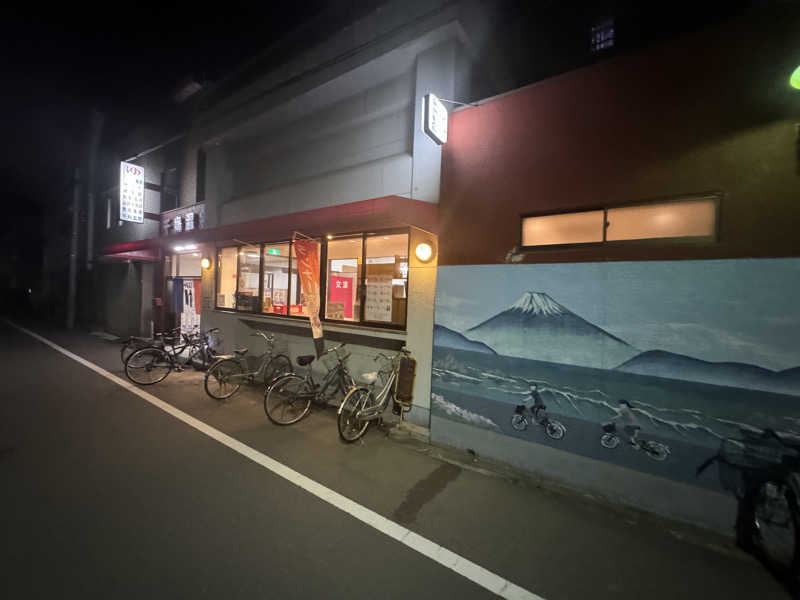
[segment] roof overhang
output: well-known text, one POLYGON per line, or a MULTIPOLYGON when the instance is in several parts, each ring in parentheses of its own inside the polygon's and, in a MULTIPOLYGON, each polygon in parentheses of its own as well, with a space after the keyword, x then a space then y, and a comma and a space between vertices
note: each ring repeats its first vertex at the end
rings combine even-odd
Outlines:
POLYGON ((281 241, 290 239, 295 231, 314 237, 320 237, 325 235, 413 226, 432 232, 437 232, 438 204, 430 203, 398 196, 386 196, 362 201, 224 225, 215 228, 203 229, 161 237, 122 243, 106 247, 101 250, 101 256, 110 258, 125 255, 128 260, 147 260, 148 253, 172 253, 172 246, 190 243, 211 243, 222 246, 227 243, 281 241), (143 258, 128 258, 131 254, 142 253, 143 258))

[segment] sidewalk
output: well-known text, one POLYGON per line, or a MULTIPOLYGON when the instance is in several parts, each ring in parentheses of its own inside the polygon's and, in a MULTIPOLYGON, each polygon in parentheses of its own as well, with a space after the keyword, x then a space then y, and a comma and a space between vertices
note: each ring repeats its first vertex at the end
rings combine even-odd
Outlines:
MULTIPOLYGON (((789 594, 754 559, 736 549, 729 539, 692 527, 606 503, 531 478, 503 465, 456 451, 434 447, 406 436, 395 438, 373 427, 360 442, 350 445, 339 442, 333 410, 316 409, 303 421, 291 427, 276 427, 263 415, 263 391, 257 387, 243 388, 225 403, 216 402, 204 393, 202 372, 189 371, 171 374, 164 382, 147 388, 150 393, 303 474, 549 600, 573 598, 751 598, 790 598, 789 594)), ((69 332, 32 323, 19 323, 118 376, 125 377, 119 355, 120 344, 83 332, 69 332)))

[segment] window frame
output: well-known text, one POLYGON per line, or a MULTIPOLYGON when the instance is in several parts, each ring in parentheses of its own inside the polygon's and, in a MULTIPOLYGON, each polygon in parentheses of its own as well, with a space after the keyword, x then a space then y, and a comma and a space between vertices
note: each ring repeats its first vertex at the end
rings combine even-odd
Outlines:
MULTIPOLYGON (((255 242, 248 244, 228 244, 215 246, 216 267, 214 277, 214 286, 215 310, 222 312, 247 314, 270 318, 307 321, 310 317, 291 314, 292 282, 292 268, 295 257, 293 240, 282 239, 278 241, 255 242), (267 246, 289 243, 289 265, 287 299, 287 314, 271 313, 263 313, 264 267, 264 251, 267 246), (245 246, 259 246, 259 293, 256 311, 240 309, 238 305, 239 275, 239 253, 245 246), (220 275, 220 256, 222 249, 235 248, 237 253, 237 273, 233 308, 218 305, 220 275)), ((362 230, 334 234, 329 241, 328 237, 312 238, 320 243, 320 320, 324 323, 336 324, 354 327, 366 327, 400 331, 407 331, 408 307, 408 296, 406 300, 402 324, 365 320, 366 280, 366 238, 400 234, 407 234, 407 256, 410 264, 411 232, 410 227, 401 227, 366 232, 362 230), (359 289, 358 293, 359 303, 358 319, 351 321, 326 318, 328 271, 328 242, 340 239, 361 237, 361 272, 358 278, 359 289)), ((406 278, 407 286, 410 275, 410 268, 406 278)))
POLYGON ((589 206, 576 210, 568 210, 528 213, 519 214, 519 230, 518 247, 522 250, 528 252, 538 252, 550 250, 560 250, 576 248, 599 247, 616 247, 632 245, 650 246, 663 245, 687 245, 706 246, 715 244, 719 242, 720 210, 723 194, 719 192, 707 192, 697 194, 650 199, 643 201, 614 205, 589 206), (711 235, 699 236, 655 237, 625 240, 607 240, 607 230, 609 225, 608 216, 609 210, 621 208, 630 208, 666 204, 677 204, 701 200, 711 200, 714 204, 714 227, 711 235), (602 241, 594 242, 582 242, 544 245, 523 245, 524 220, 528 218, 542 217, 555 215, 576 214, 603 210, 602 241))

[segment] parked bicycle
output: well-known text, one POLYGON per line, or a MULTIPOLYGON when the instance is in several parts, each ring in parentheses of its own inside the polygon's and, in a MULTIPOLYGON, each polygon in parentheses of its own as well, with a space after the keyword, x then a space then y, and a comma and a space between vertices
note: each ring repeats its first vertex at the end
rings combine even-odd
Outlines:
POLYGON ((338 410, 337 424, 340 437, 343 441, 350 443, 356 441, 364 435, 371 422, 381 419, 389 401, 393 399, 393 412, 398 414, 411 409, 411 391, 415 367, 415 362, 406 348, 402 348, 395 356, 379 354, 373 360, 384 359, 385 364, 379 371, 362 374, 366 384, 352 387, 343 400, 338 410), (374 389, 377 381, 381 380, 381 389, 376 395, 374 389))
POLYGON ((215 328, 204 333, 190 334, 180 334, 179 340, 171 340, 171 345, 166 337, 159 343, 136 350, 127 359, 125 363, 125 373, 130 380, 141 385, 151 385, 159 382, 166 378, 173 370, 181 372, 188 366, 193 366, 198 369, 204 368, 213 357, 214 351, 209 345, 209 335, 219 330, 215 328))
POLYGON ((344 353, 344 343, 324 351, 323 356, 333 354, 336 359, 335 365, 331 366, 320 384, 314 380, 311 364, 315 359, 315 355, 305 355, 297 357, 297 365, 308 366, 305 376, 292 373, 286 374, 274 380, 265 392, 264 399, 264 410, 269 419, 274 423, 280 425, 289 425, 299 421, 309 413, 312 401, 318 405, 324 406, 335 402, 354 386, 354 381, 347 368, 345 362, 349 355, 344 353))
POLYGON ((249 335, 263 338, 267 344, 267 348, 265 352, 255 358, 256 368, 250 369, 247 357, 248 347, 235 350, 233 355, 220 356, 208 369, 205 376, 204 387, 208 395, 217 400, 224 400, 235 394, 243 383, 251 383, 262 380, 265 385, 269 385, 275 378, 283 374, 294 372, 290 359, 285 354, 274 354, 275 339, 273 334, 268 334, 258 331, 249 335))
POLYGON ((137 350, 147 347, 154 346, 159 346, 163 344, 171 345, 180 341, 181 332, 181 328, 179 327, 162 332, 156 332, 152 338, 136 336, 131 336, 124 341, 120 353, 121 360, 124 365, 131 354, 137 350))

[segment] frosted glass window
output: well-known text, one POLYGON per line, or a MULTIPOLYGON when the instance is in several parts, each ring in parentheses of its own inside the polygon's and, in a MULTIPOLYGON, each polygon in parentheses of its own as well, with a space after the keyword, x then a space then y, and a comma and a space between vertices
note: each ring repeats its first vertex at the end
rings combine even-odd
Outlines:
POLYGON ((709 237, 714 235, 716 227, 716 203, 712 198, 688 201, 615 208, 608 209, 606 238, 608 241, 662 238, 698 237, 709 237))
POLYGON ((389 235, 374 235, 366 238, 366 251, 365 306, 364 317, 365 321, 389 323, 396 325, 405 325, 406 315, 409 235, 405 233, 389 235))
POLYGON ((259 302, 259 282, 260 246, 244 246, 239 249, 238 258, 238 279, 237 302, 236 308, 239 310, 254 312, 257 310, 259 302))
POLYGON ((603 242, 603 234, 604 210, 531 217, 523 218, 522 231, 522 246, 533 246, 603 242))

